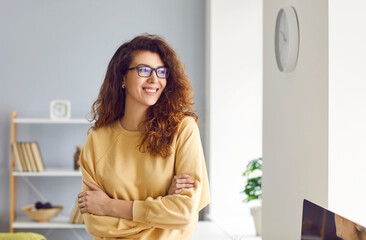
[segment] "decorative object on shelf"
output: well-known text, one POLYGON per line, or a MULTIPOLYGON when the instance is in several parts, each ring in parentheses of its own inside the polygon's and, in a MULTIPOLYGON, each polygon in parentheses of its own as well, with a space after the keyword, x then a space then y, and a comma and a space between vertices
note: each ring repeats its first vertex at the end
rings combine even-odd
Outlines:
POLYGON ((50 118, 53 119, 69 119, 71 115, 71 105, 70 101, 66 100, 52 100, 50 104, 50 118))
MULTIPOLYGON (((242 192, 248 197, 242 201, 247 203, 256 200, 261 200, 262 196, 262 158, 257 158, 259 159, 254 159, 250 161, 247 165, 243 175, 246 179, 246 184, 245 188, 242 192)), ((253 217, 257 236, 261 236, 261 206, 256 206, 251 208, 251 213, 253 217)))
POLYGON ((76 170, 80 170, 80 161, 79 159, 82 148, 82 146, 77 146, 76 149, 76 151, 74 155, 74 169, 76 170))
POLYGON ((83 214, 81 214, 78 206, 78 203, 77 200, 74 206, 73 212, 70 218, 69 223, 74 224, 84 224, 83 214))
POLYGON ((62 206, 51 206, 51 208, 43 208, 37 209, 34 204, 30 205, 29 205, 22 207, 23 212, 27 215, 32 219, 37 222, 48 222, 54 217, 58 215, 59 213, 63 208, 62 206))
POLYGON ((281 72, 287 73, 291 72, 295 69, 297 61, 299 49, 299 33, 298 20, 296 12, 293 7, 286 7, 280 9, 277 15, 275 31, 275 55, 278 68, 281 72))

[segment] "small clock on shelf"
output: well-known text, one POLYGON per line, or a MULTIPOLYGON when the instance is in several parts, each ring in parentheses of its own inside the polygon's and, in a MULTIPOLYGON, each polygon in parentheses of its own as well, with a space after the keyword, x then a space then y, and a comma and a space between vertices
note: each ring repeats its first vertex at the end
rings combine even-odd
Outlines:
POLYGON ((298 20, 296 12, 293 7, 286 7, 280 9, 277 15, 275 31, 275 55, 278 68, 281 72, 285 72, 287 73, 291 72, 295 69, 297 61, 299 49, 299 33, 298 20))
POLYGON ((71 115, 71 105, 70 101, 66 100, 52 100, 50 104, 50 118, 53 119, 69 119, 71 115))

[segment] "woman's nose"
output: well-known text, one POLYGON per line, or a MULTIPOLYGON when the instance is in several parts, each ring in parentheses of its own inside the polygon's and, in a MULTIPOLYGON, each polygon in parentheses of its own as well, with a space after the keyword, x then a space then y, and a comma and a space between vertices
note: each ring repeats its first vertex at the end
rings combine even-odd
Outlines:
POLYGON ((156 72, 157 71, 153 71, 151 75, 148 79, 148 81, 153 83, 158 81, 158 78, 156 72))

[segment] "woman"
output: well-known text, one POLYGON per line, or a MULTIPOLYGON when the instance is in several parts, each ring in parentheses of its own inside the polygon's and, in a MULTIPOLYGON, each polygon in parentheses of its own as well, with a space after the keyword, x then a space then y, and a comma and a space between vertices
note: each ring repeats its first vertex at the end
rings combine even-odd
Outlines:
POLYGON ((207 174, 198 127, 196 123, 198 117, 192 111, 192 89, 183 67, 172 48, 160 37, 153 35, 143 35, 123 44, 116 52, 109 63, 106 75, 97 100, 93 103, 93 116, 95 123, 87 139, 80 157, 83 180, 82 192, 78 195, 79 208, 83 215, 87 231, 96 239, 189 239, 196 228, 198 217, 198 212, 210 202, 207 174))

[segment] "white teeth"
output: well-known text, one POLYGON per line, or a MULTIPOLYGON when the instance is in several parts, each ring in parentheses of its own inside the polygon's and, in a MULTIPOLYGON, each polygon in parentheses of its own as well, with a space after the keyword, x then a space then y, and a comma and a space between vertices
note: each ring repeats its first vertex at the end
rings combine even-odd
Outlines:
POLYGON ((157 92, 158 89, 145 89, 145 91, 150 92, 152 93, 157 92))

